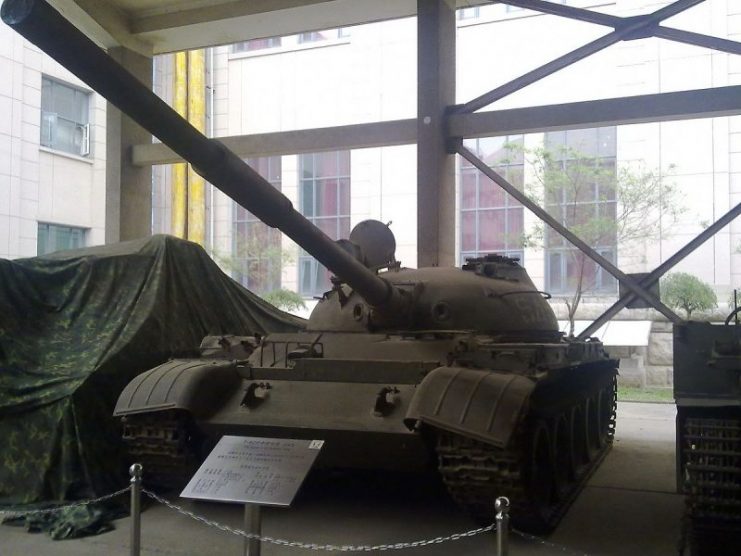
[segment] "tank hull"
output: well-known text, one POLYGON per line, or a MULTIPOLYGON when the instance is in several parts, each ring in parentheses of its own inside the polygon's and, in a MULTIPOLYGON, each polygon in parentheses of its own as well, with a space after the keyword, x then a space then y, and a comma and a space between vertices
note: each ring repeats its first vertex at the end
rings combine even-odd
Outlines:
POLYGON ((609 447, 614 430, 616 362, 605 357, 598 342, 589 348, 564 341, 550 344, 498 343, 485 336, 458 333, 380 334, 306 333, 268 335, 246 362, 200 360, 211 371, 187 373, 174 371, 200 362, 170 362, 143 375, 124 392, 115 413, 125 419, 126 434, 134 452, 167 486, 181 485, 221 435, 323 439, 326 445, 317 463, 319 467, 410 471, 437 468, 454 499, 465 509, 483 521, 493 520, 492 496, 512 496, 514 524, 534 532, 545 532, 553 528, 609 447), (180 393, 206 389, 209 374, 221 374, 222 394, 198 410, 190 407, 180 393), (171 450, 171 459, 163 458, 155 438, 172 436, 191 439, 191 446, 171 450), (172 422, 174 413, 183 416, 180 433, 163 434, 157 430, 157 421, 172 422), (493 363, 487 370, 470 362, 482 360, 493 363), (152 383, 170 397, 154 396, 152 383), (144 405, 126 391, 132 390, 148 402, 144 405), (168 382, 169 375, 177 375, 179 379, 168 382))

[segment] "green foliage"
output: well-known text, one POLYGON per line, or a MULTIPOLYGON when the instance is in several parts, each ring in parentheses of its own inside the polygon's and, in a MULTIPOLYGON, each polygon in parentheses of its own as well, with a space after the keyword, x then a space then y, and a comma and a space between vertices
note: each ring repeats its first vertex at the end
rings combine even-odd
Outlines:
POLYGON ((230 253, 225 253, 214 250, 209 253, 215 262, 226 272, 239 282, 245 283, 244 278, 248 281, 250 290, 259 295, 272 294, 274 289, 279 288, 281 281, 281 274, 283 266, 292 264, 295 259, 292 251, 282 248, 280 232, 267 226, 256 221, 247 234, 244 229, 237 231, 233 249, 230 253))
POLYGON ((670 307, 677 309, 684 309, 689 320, 693 311, 703 311, 712 309, 717 306, 717 297, 711 286, 692 275, 686 273, 679 272, 670 274, 660 282, 661 300, 670 307))
POLYGON ((645 402, 650 403, 674 403, 673 391, 671 387, 651 387, 639 388, 635 387, 619 386, 617 396, 619 401, 645 402))
POLYGON ((261 296, 262 298, 278 308, 287 311, 295 311, 299 309, 305 309, 306 306, 301 295, 293 291, 285 289, 277 289, 261 296))
POLYGON ((684 210, 679 193, 674 185, 666 181, 665 177, 674 171, 674 165, 663 172, 649 169, 641 164, 627 164, 617 167, 601 158, 585 154, 571 147, 552 149, 542 147, 525 151, 528 163, 533 167, 536 181, 528 185, 527 191, 530 196, 589 245, 610 245, 638 239, 653 239, 658 237, 663 219, 673 223, 684 210), (594 211, 595 202, 604 204, 604 210, 594 211), (558 204, 564 207, 564 214, 557 213, 558 204))
POLYGON ((737 287, 732 289, 729 293, 727 301, 729 308, 733 309, 736 305, 741 306, 741 287, 737 287), (733 295, 735 291, 735 296, 733 295))

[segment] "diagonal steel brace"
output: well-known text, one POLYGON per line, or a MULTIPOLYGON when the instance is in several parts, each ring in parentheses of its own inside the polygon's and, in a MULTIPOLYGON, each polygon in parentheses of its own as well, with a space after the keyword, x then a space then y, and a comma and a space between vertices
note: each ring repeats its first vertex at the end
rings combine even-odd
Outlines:
MULTIPOLYGON (((543 0, 503 0, 502 3, 543 13, 610 27, 617 29, 627 18, 576 7, 565 4, 559 4, 543 0)), ((662 26, 656 26, 652 31, 652 36, 659 38, 712 49, 733 54, 741 54, 741 42, 721 38, 709 35, 662 26)))

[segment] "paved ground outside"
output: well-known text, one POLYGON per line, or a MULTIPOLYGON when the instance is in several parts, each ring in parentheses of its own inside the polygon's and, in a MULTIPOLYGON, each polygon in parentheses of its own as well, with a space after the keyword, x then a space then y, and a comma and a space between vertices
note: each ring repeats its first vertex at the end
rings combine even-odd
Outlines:
MULTIPOLYGON (((509 556, 549 555, 644 556, 677 554, 683 501, 675 491, 675 405, 622 402, 619 406, 616 438, 613 448, 553 534, 547 540, 527 539, 512 535, 509 556)), ((385 474, 336 474, 313 476, 304 486, 291 509, 263 509, 263 534, 293 541, 339 545, 376 545, 427 539, 475 529, 478 525, 460 512, 448 498, 438 481, 430 477, 417 478, 385 474)), ((142 515, 142 556, 243 555, 243 541, 239 537, 207 526, 158 504, 151 504, 142 515)), ((115 521, 116 530, 102 535, 75 540, 53 541, 45 535, 28 533, 16 527, 0 526, 0 555, 129 556, 129 518, 115 521)), ((486 533, 453 542, 384 553, 402 556, 438 556, 454 554, 477 556, 496 555, 495 534, 486 533)), ((243 509, 235 505, 186 501, 172 495, 173 501, 193 512, 216 522, 236 528, 242 528, 243 509)), ((328 553, 264 543, 262 556, 295 556, 328 553)))

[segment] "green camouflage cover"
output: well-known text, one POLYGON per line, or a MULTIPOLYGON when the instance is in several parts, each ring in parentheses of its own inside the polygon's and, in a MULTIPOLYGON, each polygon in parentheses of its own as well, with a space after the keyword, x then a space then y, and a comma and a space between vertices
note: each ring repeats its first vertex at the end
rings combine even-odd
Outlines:
POLYGON ((0 508, 45 502, 57 502, 97 497, 127 486, 127 465, 118 424, 111 416, 118 394, 133 377, 171 358, 194 353, 204 336, 226 333, 241 335, 302 329, 304 321, 274 308, 226 276, 199 245, 167 236, 154 237, 112 245, 56 253, 46 256, 11 261, 0 259, 0 485, 0 508))

